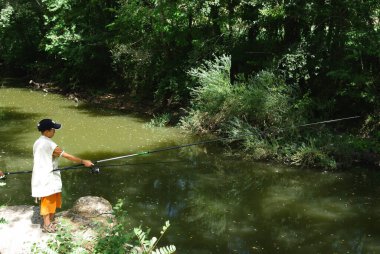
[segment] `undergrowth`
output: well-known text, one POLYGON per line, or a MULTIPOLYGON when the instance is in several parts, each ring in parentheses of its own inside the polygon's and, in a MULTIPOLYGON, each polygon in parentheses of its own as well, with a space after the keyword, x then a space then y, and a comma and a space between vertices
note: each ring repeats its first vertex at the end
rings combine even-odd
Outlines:
POLYGON ((123 209, 123 203, 120 199, 113 208, 114 219, 109 219, 109 225, 102 225, 98 224, 95 230, 97 232, 97 236, 93 241, 89 242, 75 232, 65 220, 62 220, 63 224, 59 228, 56 234, 51 237, 46 243, 34 243, 31 250, 31 254, 56 254, 60 253, 71 254, 93 254, 116 254, 120 253, 141 254, 169 254, 174 253, 176 249, 174 245, 158 247, 158 244, 169 227, 170 225, 169 221, 166 222, 161 231, 159 238, 156 237, 148 238, 149 232, 142 231, 141 227, 132 229, 132 230, 125 226, 128 219, 127 214, 123 209))
POLYGON ((297 84, 290 85, 286 83, 283 77, 274 70, 265 70, 248 77, 238 77, 235 83, 231 84, 230 78, 231 60, 229 56, 224 55, 204 63, 200 67, 191 69, 188 73, 193 79, 196 84, 192 91, 191 107, 187 110, 187 115, 180 119, 180 127, 195 133, 212 133, 217 135, 242 139, 235 153, 256 160, 273 160, 293 165, 307 167, 317 167, 327 169, 335 169, 340 165, 347 165, 365 159, 361 158, 352 159, 353 155, 380 152, 379 142, 375 140, 359 138, 353 135, 334 132, 325 125, 321 125, 316 128, 299 128, 300 125, 313 121, 310 110, 313 101, 306 94, 299 98, 297 84))

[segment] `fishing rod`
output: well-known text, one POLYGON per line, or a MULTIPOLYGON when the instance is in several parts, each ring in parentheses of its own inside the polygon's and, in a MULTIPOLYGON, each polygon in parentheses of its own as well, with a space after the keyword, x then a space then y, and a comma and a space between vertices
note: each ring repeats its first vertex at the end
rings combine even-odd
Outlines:
MULTIPOLYGON (((176 160, 174 161, 161 161, 157 162, 141 163, 131 163, 107 164, 107 168, 116 167, 127 166, 146 165, 161 164, 174 163, 183 162, 187 162, 187 160, 176 160)), ((0 180, 4 179, 8 176, 6 175, 22 174, 26 174, 34 172, 31 170, 27 170, 25 171, 7 172, 3 172, 3 176, 0 176, 0 180)), ((67 166, 69 167, 58 168, 51 171, 57 171, 61 171, 77 169, 84 168, 85 166, 81 164, 77 164, 79 165, 67 166)), ((100 169, 98 166, 94 165, 95 166, 90 167, 91 171, 91 173, 100 173, 100 169)))
MULTIPOLYGON (((0 176, 0 180, 4 179, 9 175, 22 174, 26 174, 34 172, 31 170, 26 170, 24 171, 8 172, 3 172, 3 176, 0 176)), ((66 170, 77 169, 85 166, 81 164, 77 165, 76 165, 60 168, 54 169, 51 171, 64 171, 66 170)))
MULTIPOLYGON (((192 143, 181 145, 167 147, 154 150, 146 151, 141 152, 132 154, 125 155, 99 160, 94 162, 94 166, 91 169, 91 173, 100 173, 100 168, 97 164, 111 161, 129 158, 144 155, 156 153, 173 150, 199 145, 211 143, 218 142, 225 140, 232 140, 234 141, 243 140, 245 137, 255 135, 253 134, 249 134, 236 137, 225 137, 207 140, 192 143)), ((354 116, 350 117, 342 118, 310 123, 298 125, 291 128, 297 128, 310 126, 328 123, 330 123, 353 119, 360 118, 360 116, 354 116)), ((81 164, 79 165, 69 166, 67 167, 54 169, 53 171, 61 171, 81 168, 85 166, 81 164)), ((6 175, 17 174, 21 174, 32 173, 32 171, 17 171, 15 172, 4 172, 4 175, 0 177, 0 180, 5 178, 6 175)))

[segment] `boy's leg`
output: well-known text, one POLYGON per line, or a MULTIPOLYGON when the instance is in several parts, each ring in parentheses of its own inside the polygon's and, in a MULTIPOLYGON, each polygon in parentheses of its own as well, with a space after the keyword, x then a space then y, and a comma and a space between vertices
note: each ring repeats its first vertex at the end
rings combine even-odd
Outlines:
POLYGON ((55 226, 57 223, 57 221, 55 219, 55 213, 51 213, 49 214, 50 222, 53 223, 55 226))
POLYGON ((44 226, 49 226, 50 224, 54 219, 56 208, 61 208, 61 193, 56 193, 49 196, 41 198, 41 206, 40 213, 43 217, 44 222, 44 226))
MULTIPOLYGON (((55 195, 56 201, 55 206, 56 204, 56 208, 61 208, 62 206, 62 198, 61 193, 56 193, 55 195)), ((50 213, 50 221, 55 224, 57 224, 56 220, 55 219, 55 209, 54 212, 50 213)))
POLYGON ((44 225, 45 227, 49 226, 51 222, 50 217, 50 215, 48 214, 46 215, 41 216, 43 217, 44 225))

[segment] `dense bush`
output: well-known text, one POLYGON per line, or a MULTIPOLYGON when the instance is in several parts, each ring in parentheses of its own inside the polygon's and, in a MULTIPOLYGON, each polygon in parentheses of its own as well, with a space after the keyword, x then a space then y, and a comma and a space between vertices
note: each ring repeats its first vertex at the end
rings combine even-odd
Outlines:
POLYGON ((191 108, 187 117, 183 118, 181 123, 183 127, 200 132, 208 131, 225 132, 226 125, 234 119, 244 120, 253 126, 260 129, 265 127, 276 126, 278 127, 286 124, 290 108, 290 92, 283 80, 271 72, 267 71, 262 71, 252 77, 246 78, 241 78, 232 85, 230 79, 231 58, 224 55, 220 57, 216 57, 214 61, 206 61, 201 67, 190 69, 189 74, 194 78, 198 85, 192 91, 191 108))

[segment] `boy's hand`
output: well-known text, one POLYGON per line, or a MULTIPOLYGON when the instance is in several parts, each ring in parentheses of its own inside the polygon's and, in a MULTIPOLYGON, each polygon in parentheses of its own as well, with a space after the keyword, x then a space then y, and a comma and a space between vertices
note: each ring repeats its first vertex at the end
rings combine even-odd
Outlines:
POLYGON ((94 162, 93 164, 90 160, 82 160, 82 164, 86 167, 90 167, 94 166, 94 162))

